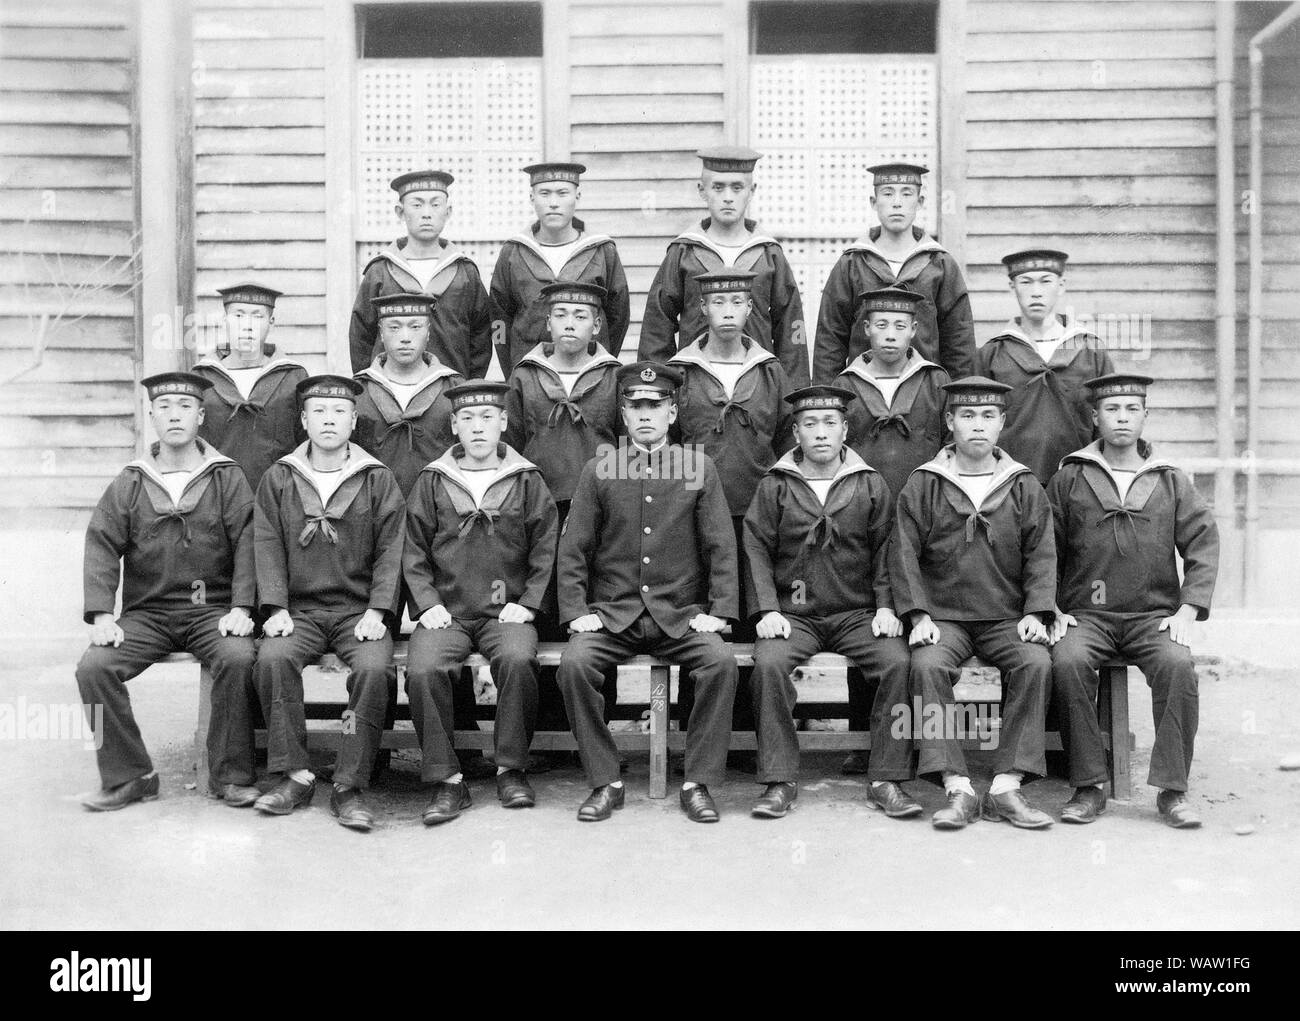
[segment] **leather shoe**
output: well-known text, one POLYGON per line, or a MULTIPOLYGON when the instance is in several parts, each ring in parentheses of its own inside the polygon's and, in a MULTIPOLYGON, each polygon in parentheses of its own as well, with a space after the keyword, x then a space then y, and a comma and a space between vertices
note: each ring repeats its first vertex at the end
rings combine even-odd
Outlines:
POLYGON ((147 776, 134 779, 110 789, 104 789, 86 797, 82 801, 83 806, 92 811, 102 812, 119 810, 136 801, 148 801, 157 799, 161 785, 156 772, 147 776))
POLYGON ((1098 786, 1085 786, 1076 789, 1063 808, 1061 814, 1061 822, 1073 824, 1085 824, 1093 822, 1107 809, 1107 797, 1098 786))
POLYGON ((774 782, 766 785, 765 791, 756 802, 751 811, 751 816, 763 818, 781 818, 792 808, 798 794, 797 784, 793 782, 774 782))
POLYGON ((1185 792, 1169 790, 1160 790, 1157 799, 1157 807, 1160 815, 1165 823, 1174 828, 1200 828, 1201 820, 1187 801, 1185 792))
POLYGON ((902 789, 898 783, 891 781, 879 781, 868 784, 868 801, 873 807, 883 811, 890 818, 910 818, 922 813, 922 807, 902 789))
POLYGON ((317 788, 315 778, 308 784, 300 783, 285 775, 272 790, 260 796, 254 803, 255 809, 266 814, 283 815, 291 814, 296 807, 309 805, 317 788))
POLYGON ((497 775, 496 779, 498 798, 505 808, 530 808, 536 805, 535 793, 523 771, 511 769, 497 775))
POLYGON ((715 803, 706 786, 701 783, 689 789, 683 788, 680 793, 680 803, 688 818, 693 822, 706 823, 718 822, 720 817, 715 803))
POLYGON ((252 806, 262 794, 257 786, 228 783, 220 786, 215 795, 230 806, 237 808, 243 808, 252 806))
POLYGON ((365 832, 371 830, 375 821, 373 814, 365 803, 362 791, 353 787, 341 788, 334 784, 331 791, 330 810, 343 827, 365 832))
POLYGON ((840 771, 842 775, 866 775, 869 770, 869 763, 866 753, 859 751, 851 751, 841 763, 840 771))
POLYGON ((472 802, 468 785, 463 780, 455 783, 445 781, 435 784, 434 795, 422 815, 424 825, 433 826, 453 820, 464 810, 470 807, 472 802))
POLYGON ((578 812, 578 819, 585 822, 602 821, 609 818, 614 810, 624 808, 625 792, 624 788, 606 784, 594 789, 581 805, 578 812))
POLYGON ((972 794, 956 790, 948 793, 948 807, 935 812, 932 817, 932 824, 936 829, 947 830, 955 830, 963 828, 979 819, 979 800, 972 794))
POLYGON ((1054 822, 1048 814, 1029 805, 1019 788, 996 795, 986 793, 983 805, 983 817, 991 821, 1005 820, 1020 828, 1035 829, 1049 828, 1054 822))

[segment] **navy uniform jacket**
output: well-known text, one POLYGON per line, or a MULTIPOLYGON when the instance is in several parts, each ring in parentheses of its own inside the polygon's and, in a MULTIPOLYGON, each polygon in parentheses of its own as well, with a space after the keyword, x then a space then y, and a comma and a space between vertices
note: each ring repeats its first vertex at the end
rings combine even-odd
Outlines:
POLYGON ((934 457, 947 440, 945 413, 947 393, 941 388, 951 379, 945 370, 912 351, 903 369, 891 402, 887 403, 879 385, 866 370, 867 354, 857 357, 835 381, 834 385, 854 392, 858 399, 848 404, 848 445, 883 477, 891 493, 896 497, 914 469, 934 457))
POLYGON ((122 582, 122 611, 141 609, 184 610, 200 605, 254 607, 253 494, 238 463, 199 441, 204 458, 175 504, 166 488, 156 461, 159 444, 152 445, 150 454, 128 464, 110 484, 96 506, 86 532, 84 560, 84 620, 91 624, 97 613, 114 613, 119 578, 122 582))
POLYGON ((680 348, 707 331, 708 324, 699 306, 700 292, 696 275, 730 269, 755 273, 751 293, 753 308, 745 327, 748 333, 779 360, 794 389, 808 385, 809 377, 807 337, 798 285, 780 243, 766 235, 754 234, 756 222, 747 220, 744 225, 753 235, 730 268, 707 235, 711 220, 706 218, 697 230, 685 231, 672 241, 648 293, 640 335, 638 359, 665 362, 680 348))
POLYGON ((996 471, 988 492, 977 509, 957 479, 953 445, 948 445, 932 460, 914 471, 898 497, 889 568, 897 614, 928 613, 934 620, 979 621, 1017 619, 1032 613, 1052 615, 1054 611, 1057 568, 1052 516, 1045 492, 1028 468, 995 447, 996 471))
POLYGON ((571 392, 566 394, 558 372, 547 362, 540 344, 522 358, 509 378, 507 443, 537 465, 557 502, 570 500, 583 467, 604 446, 615 444, 620 422, 615 374, 621 363, 600 346, 576 376, 571 392))
POLYGON ((381 370, 382 362, 357 373, 355 377, 365 386, 357 401, 357 425, 351 440, 387 465, 393 473, 403 496, 408 494, 421 470, 429 463, 443 454, 456 441, 451 426, 452 406, 445 392, 465 380, 449 366, 438 365, 423 380, 423 384, 403 410, 381 370))
POLYGON ((437 299, 433 309, 428 349, 443 364, 451 367, 467 378, 484 378, 489 368, 492 354, 492 319, 489 299, 476 266, 468 254, 446 240, 440 240, 443 250, 439 264, 425 291, 406 264, 402 254, 408 239, 402 238, 372 258, 365 268, 354 304, 349 334, 351 366, 354 373, 368 367, 383 349, 378 339, 378 317, 373 305, 375 297, 401 293, 428 293, 437 299))
POLYGON ((686 634, 690 619, 701 613, 734 620, 738 612, 735 534, 717 470, 708 455, 667 442, 651 454, 629 443, 596 457, 584 467, 559 544, 558 592, 561 623, 566 623, 589 613, 597 613, 610 633, 621 633, 646 611, 666 634, 677 639, 686 634))
POLYGON ((605 234, 585 234, 585 224, 575 217, 571 224, 581 233, 577 245, 558 275, 551 270, 536 236, 539 225, 535 223, 531 230, 507 239, 498 256, 491 282, 491 298, 497 315, 504 326, 504 336, 495 340, 508 363, 501 366, 506 377, 525 354, 548 337, 546 325, 550 305, 539 300, 542 287, 560 280, 596 284, 606 289, 600 339, 611 353, 618 355, 630 322, 630 296, 624 271, 614 240, 605 234))
POLYGON ((966 286, 958 263, 936 240, 927 237, 921 227, 912 227, 918 247, 904 263, 897 278, 875 243, 882 229, 872 227, 867 236, 847 248, 833 268, 824 287, 814 345, 813 378, 815 383, 831 383, 867 346, 860 296, 865 292, 894 285, 921 294, 924 299, 917 307, 917 332, 912 347, 924 357, 941 365, 955 380, 971 374, 975 353, 973 322, 966 286))
POLYGON ((383 612, 390 627, 395 623, 399 608, 406 505, 390 470, 353 443, 340 485, 323 507, 308 462, 307 442, 269 468, 256 494, 254 517, 255 553, 258 598, 265 613, 284 607, 294 612, 313 611, 348 617, 372 608, 383 612))
POLYGON ((675 355, 669 363, 681 371, 684 379, 677 393, 678 416, 675 426, 683 444, 699 446, 712 460, 720 476, 731 515, 738 518, 744 516, 762 476, 779 455, 795 445, 791 429, 791 409, 783 398, 793 389, 778 359, 746 337, 746 362, 729 398, 705 354, 707 334, 675 355))
POLYGON ((1062 343, 1046 362, 1020 329, 1017 319, 977 351, 975 373, 1014 387, 1007 395, 1006 421, 998 444, 1030 468, 1045 487, 1056 471, 1062 458, 1089 443, 1095 436, 1086 381, 1115 371, 1111 360, 1097 337, 1070 324, 1064 317, 1057 316, 1062 328, 1062 343))
POLYGON ((1196 607, 1198 619, 1207 619, 1218 571, 1219 535, 1212 513, 1185 473, 1152 453, 1144 442, 1146 461, 1134 477, 1123 501, 1098 441, 1067 456, 1047 489, 1053 512, 1060 573, 1058 603, 1064 612, 1097 611, 1137 614, 1156 612, 1172 615, 1183 603, 1196 607), (1180 582, 1175 553, 1182 558, 1183 576, 1180 582))
POLYGON ((793 451, 781 458, 764 477, 744 520, 744 544, 759 614, 775 611, 796 616, 822 617, 860 609, 893 608, 886 555, 893 524, 893 500, 883 478, 852 451, 845 448, 844 460, 830 488, 824 506, 806 480, 793 451))
POLYGON ((556 506, 537 467, 503 443, 500 448, 502 460, 500 474, 484 494, 481 503, 477 503, 456 460, 464 455, 459 443, 423 470, 408 502, 404 573, 410 594, 410 615, 417 620, 427 609, 440 604, 456 619, 497 619, 505 603, 516 603, 538 613, 554 568, 558 526, 556 506))
POLYGON ((225 368, 217 358, 207 357, 194 366, 193 372, 206 378, 214 384, 204 395, 205 419, 199 429, 199 436, 243 467, 251 489, 255 490, 267 468, 305 439, 295 386, 309 375, 303 365, 288 359, 276 359, 263 366, 247 397, 243 397, 225 368))

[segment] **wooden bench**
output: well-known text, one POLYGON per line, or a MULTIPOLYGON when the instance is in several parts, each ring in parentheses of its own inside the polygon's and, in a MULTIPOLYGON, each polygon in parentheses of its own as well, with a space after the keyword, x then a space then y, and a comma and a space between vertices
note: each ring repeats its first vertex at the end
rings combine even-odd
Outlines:
MULTIPOLYGON (((619 667, 616 701, 608 707, 611 718, 642 721, 642 729, 616 731, 613 736, 619 751, 649 751, 650 763, 649 797, 667 797, 668 754, 685 748, 685 732, 670 727, 671 706, 677 701, 676 669, 665 661, 638 655, 619 667)), ((1109 753, 1111 797, 1121 801, 1131 798, 1131 752, 1136 742, 1129 728, 1127 663, 1107 662, 1100 671, 1098 709, 1104 744, 1109 753)), ((304 680, 309 744, 319 748, 337 747, 342 731, 341 716, 347 702, 340 700, 346 668, 336 656, 328 653, 315 666, 328 676, 304 680), (324 698, 312 697, 324 688, 324 698)), ((845 714, 848 660, 836 654, 821 653, 799 669, 797 717, 805 719, 838 718, 845 714)), ((959 704, 1000 704, 1001 684, 985 677, 996 670, 974 658, 963 664, 963 676, 953 690, 959 704)), ((398 640, 393 659, 399 670, 397 718, 406 725, 384 732, 381 748, 418 748, 400 675, 407 662, 407 641, 398 640)), ((800 750, 819 751, 870 749, 869 732, 804 730, 799 733, 800 750)), ((196 735, 199 791, 208 792, 206 737, 211 711, 211 678, 205 667, 201 672, 199 720, 196 735)), ((578 750, 572 733, 565 731, 537 731, 532 744, 533 751, 578 750)), ((481 727, 455 730, 455 746, 461 750, 492 750, 493 733, 481 727)), ((474 683, 478 715, 484 723, 492 719, 496 691, 490 681, 474 683)), ((566 643, 540 643, 538 657, 542 667, 557 668, 566 643)), ((733 731, 730 747, 734 750, 755 750, 757 736, 751 731, 733 731)), ((753 644, 731 645, 738 667, 753 666, 753 644)), ((488 661, 475 653, 465 663, 478 677, 488 661)), ((1047 732, 1046 747, 1050 752, 1063 749, 1059 732, 1047 732)), ((174 653, 164 662, 197 662, 188 653, 174 653)), ((265 746, 265 731, 257 731, 258 745, 265 746)), ((973 738, 962 743, 973 746, 979 743, 973 738)))

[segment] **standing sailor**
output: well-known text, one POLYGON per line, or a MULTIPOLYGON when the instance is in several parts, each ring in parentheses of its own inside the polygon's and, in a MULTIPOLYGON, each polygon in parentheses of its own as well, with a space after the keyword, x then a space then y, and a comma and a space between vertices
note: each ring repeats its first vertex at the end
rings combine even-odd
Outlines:
POLYGON ((1094 436, 1093 414, 1085 381, 1114 372, 1113 364, 1098 338, 1056 310, 1064 293, 1065 252, 1034 248, 1003 257, 1021 313, 976 353, 976 373, 1013 386, 1007 403, 1006 426, 999 441, 1004 449, 1031 468, 1042 485, 1047 486, 1064 456, 1088 444, 1094 436))
POLYGON ((198 436, 241 465, 253 491, 268 467, 303 440, 295 388, 308 373, 296 360, 275 357, 276 347, 269 337, 280 292, 253 282, 222 288, 224 340, 217 345, 216 356, 208 355, 192 369, 212 384, 203 396, 205 412, 198 436))
POLYGON ((492 320, 489 300, 477 267, 467 253, 441 236, 452 210, 448 191, 453 176, 437 169, 402 174, 390 183, 399 198, 395 211, 408 233, 367 262, 354 304, 349 335, 352 372, 361 372, 382 350, 375 299, 384 295, 419 293, 431 298, 429 351, 437 360, 467 378, 483 378, 490 367, 492 352, 492 320))
POLYGON ((868 168, 873 175, 873 192, 870 201, 881 223, 845 250, 831 272, 823 290, 813 354, 813 380, 824 383, 832 381, 865 349, 866 335, 859 325, 859 295, 886 287, 902 287, 923 295, 917 309, 917 331, 913 346, 920 355, 942 366, 955 379, 969 375, 974 361, 975 341, 969 298, 960 266, 950 253, 914 223, 923 200, 921 179, 928 169, 911 164, 891 163, 868 168))
POLYGON ((702 295, 698 283, 701 274, 730 270, 753 273, 752 310, 748 325, 750 336, 780 361, 793 387, 808 385, 808 350, 801 300, 794 274, 778 241, 757 231, 757 224, 744 216, 756 190, 752 175, 760 154, 746 148, 720 147, 699 151, 703 166, 698 189, 709 213, 696 229, 685 231, 672 241, 649 291, 641 329, 638 358, 668 362, 679 348, 687 347, 705 332, 707 324, 700 301, 702 295))
POLYGON ((601 308, 602 333, 606 347, 613 354, 619 354, 630 321, 629 288, 614 240, 606 234, 587 234, 584 222, 574 215, 581 196, 579 182, 587 167, 576 163, 542 163, 523 168, 529 176, 532 202, 537 219, 530 229, 507 240, 500 251, 492 277, 491 294, 498 322, 496 341, 502 370, 506 378, 522 357, 549 336, 545 324, 549 307, 540 297, 544 286, 558 282, 578 282, 598 285, 606 291, 601 308))

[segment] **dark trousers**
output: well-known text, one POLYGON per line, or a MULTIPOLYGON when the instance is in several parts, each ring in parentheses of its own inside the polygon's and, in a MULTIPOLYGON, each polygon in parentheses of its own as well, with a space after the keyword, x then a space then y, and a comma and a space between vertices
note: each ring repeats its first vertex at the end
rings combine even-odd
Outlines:
POLYGON ((891 734, 895 706, 904 706, 906 714, 911 712, 908 647, 905 638, 874 637, 872 630, 873 611, 862 609, 821 617, 785 615, 791 626, 790 638, 757 639, 750 687, 756 722, 757 746, 757 779, 761 784, 798 780, 799 748, 793 713, 798 694, 791 676, 795 668, 819 652, 836 652, 846 657, 863 672, 850 677, 850 683, 866 683, 866 678, 879 680, 870 712, 871 744, 870 780, 905 780, 911 778, 913 746, 910 727, 901 738, 891 734))
POLYGON ((440 782, 462 770, 454 748, 455 719, 453 689, 460 676, 467 657, 476 649, 488 659, 497 694, 494 736, 495 757, 498 767, 524 770, 537 719, 538 693, 537 631, 532 624, 506 623, 491 619, 455 620, 445 629, 416 628, 410 637, 406 683, 411 715, 422 751, 421 778, 426 782, 440 782))
POLYGON ((186 651, 198 658, 211 672, 213 682, 211 719, 206 740, 213 783, 252 783, 254 777, 251 714, 252 677, 255 651, 252 637, 222 636, 216 626, 228 607, 200 606, 179 610, 138 609, 126 612, 117 620, 124 636, 121 646, 90 646, 76 667, 76 679, 89 720, 94 723, 93 706, 103 706, 102 743, 96 754, 102 785, 106 790, 151 773, 153 766, 134 717, 126 682, 173 651, 186 651))
POLYGON ((338 614, 293 612, 294 629, 288 636, 265 637, 259 650, 254 674, 268 729, 268 772, 283 773, 309 768, 302 671, 327 651, 334 651, 350 670, 347 682, 348 703, 333 781, 343 787, 367 788, 389 707, 395 695, 396 681, 391 630, 380 640, 359 641, 353 631, 362 613, 338 614))
POLYGON ((639 654, 650 654, 671 661, 690 671, 695 683, 695 699, 689 716, 685 760, 685 779, 703 784, 718 784, 724 779, 731 729, 731 713, 739 677, 732 653, 718 634, 704 634, 689 630, 680 639, 667 636, 648 613, 644 613, 620 634, 602 630, 572 635, 565 649, 558 672, 558 682, 589 785, 594 788, 611 783, 620 777, 619 754, 605 718, 605 700, 602 693, 606 671, 639 654))
POLYGON ((1044 731, 1046 704, 1051 672, 1051 657, 1047 646, 1022 642, 1017 633, 1018 620, 953 622, 936 620, 941 635, 938 644, 913 648, 911 656, 912 687, 922 703, 919 774, 935 780, 944 772, 968 773, 958 734, 948 726, 944 707, 954 705, 953 686, 960 676, 960 664, 975 653, 997 666, 1001 673, 1002 695, 1001 724, 992 764, 997 773, 1017 771, 1030 776, 1043 776, 1046 772, 1044 731), (945 722, 939 737, 928 736, 935 727, 924 725, 936 712, 945 722))
MULTIPOLYGON (((1147 782, 1161 789, 1187 791, 1199 715, 1198 682, 1190 650, 1157 629, 1166 613, 1130 614, 1084 611, 1075 614, 1078 622, 1052 650, 1053 694, 1068 765, 1069 779, 1072 786, 1100 785, 1109 779, 1096 706, 1099 664, 1111 658, 1124 658, 1138 665, 1151 689, 1155 734, 1147 782)), ((1127 740, 1127 735, 1114 735, 1115 740, 1127 740)))

